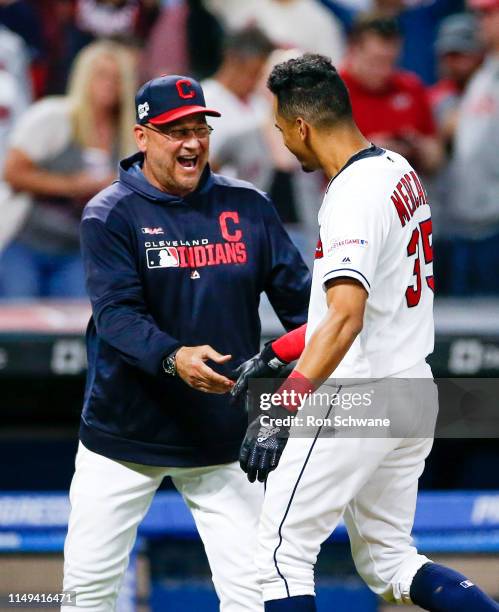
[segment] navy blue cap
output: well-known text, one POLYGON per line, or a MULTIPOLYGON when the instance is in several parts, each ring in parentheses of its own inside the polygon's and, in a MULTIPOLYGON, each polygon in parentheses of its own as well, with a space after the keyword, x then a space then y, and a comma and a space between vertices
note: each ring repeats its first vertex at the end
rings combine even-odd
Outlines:
POLYGON ((466 13, 456 14, 447 17, 441 22, 436 43, 436 50, 441 55, 454 52, 463 53, 473 53, 480 52, 483 48, 479 35, 479 28, 478 23, 474 15, 466 13))
POLYGON ((204 96, 201 86, 197 81, 189 77, 177 75, 166 75, 151 80, 144 84, 138 91, 135 98, 137 123, 142 124, 150 123, 155 125, 168 123, 189 115, 200 113, 211 116, 219 117, 222 115, 218 111, 206 108, 204 96))

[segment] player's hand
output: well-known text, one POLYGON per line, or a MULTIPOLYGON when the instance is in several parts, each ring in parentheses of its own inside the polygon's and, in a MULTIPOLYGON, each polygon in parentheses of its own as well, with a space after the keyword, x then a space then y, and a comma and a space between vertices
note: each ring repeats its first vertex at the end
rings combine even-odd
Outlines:
MULTIPOLYGON (((254 482, 256 478, 261 482, 265 481, 269 473, 274 470, 277 466, 288 439, 289 435, 289 427, 268 425, 261 425, 261 415, 250 424, 248 428, 240 450, 239 459, 240 465, 242 469, 247 475, 249 481, 254 482)), ((289 412, 282 410, 282 418, 291 416, 289 412)), ((274 417, 270 417, 271 422, 274 417)))
POLYGON ((209 345, 203 345, 192 347, 181 347, 177 352, 175 358, 177 374, 181 379, 194 389, 209 393, 223 394, 229 392, 234 385, 233 381, 226 377, 217 373, 205 363, 208 359, 222 365, 231 359, 231 355, 223 355, 219 353, 209 345))
POLYGON ((243 363, 232 372, 231 377, 236 381, 231 391, 232 397, 236 400, 240 399, 248 390, 249 379, 254 378, 278 378, 288 364, 279 359, 272 348, 271 343, 267 343, 262 350, 262 351, 243 363))

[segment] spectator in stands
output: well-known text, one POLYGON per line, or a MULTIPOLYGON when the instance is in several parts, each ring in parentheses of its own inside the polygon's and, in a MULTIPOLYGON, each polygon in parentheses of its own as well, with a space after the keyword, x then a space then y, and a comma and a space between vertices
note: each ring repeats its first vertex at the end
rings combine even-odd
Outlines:
POLYGON ((39 14, 37 3, 26 0, 0 0, 0 23, 23 38, 29 50, 30 55, 32 59, 37 57, 45 51, 44 44, 40 13, 39 14))
POLYGON ((483 58, 483 47, 479 38, 477 20, 470 14, 458 14, 447 17, 442 22, 436 43, 436 49, 439 60, 441 79, 429 90, 430 100, 435 118, 444 141, 448 145, 452 145, 457 119, 459 103, 462 97, 466 85, 479 66, 483 58))
POLYGON ((76 29, 80 36, 79 45, 84 45, 98 39, 111 39, 118 41, 131 43, 144 40, 157 17, 159 13, 159 0, 76 0, 75 11, 75 21, 76 29))
POLYGON ((165 3, 153 28, 144 51, 141 69, 141 79, 148 80, 163 74, 190 74, 200 80, 213 74, 218 68, 222 60, 224 30, 220 22, 205 6, 202 0, 178 0, 165 3))
POLYGON ((399 66, 404 69, 415 73, 427 84, 433 84, 436 79, 436 64, 434 50, 434 45, 440 21, 450 14, 462 10, 464 5, 463 0, 318 0, 325 6, 341 21, 345 29, 349 32, 361 12, 376 11, 385 16, 397 19, 403 35, 399 66))
POLYGON ((15 124, 26 110, 31 100, 31 86, 27 48, 22 38, 0 24, 0 220, 0 250, 11 238, 27 209, 29 205, 25 198, 16 198, 7 184, 2 178, 4 162, 9 136, 15 124))
POLYGON ((38 88, 45 95, 60 94, 66 91, 68 78, 74 58, 83 47, 96 40, 109 39, 139 46, 148 36, 151 28, 159 13, 159 0, 36 0, 43 23, 43 29, 46 47, 42 65, 36 75, 38 88))
POLYGON ((402 0, 375 0, 375 9, 388 16, 397 18, 403 37, 403 42, 400 56, 399 65, 406 70, 414 72, 428 85, 433 84, 436 79, 436 60, 434 52, 434 46, 440 21, 452 13, 463 9, 463 0, 414 0, 410 1, 402 0))
POLYGON ((76 23, 80 30, 86 32, 93 38, 103 38, 116 37, 123 38, 132 36, 134 33, 135 25, 139 12, 139 0, 76 0, 76 23))
POLYGON ((219 69, 213 77, 202 82, 207 105, 215 105, 220 111, 222 116, 211 136, 210 148, 211 152, 211 162, 214 169, 228 175, 235 176, 251 182, 261 189, 269 189, 273 171, 271 155, 264 132, 270 112, 268 98, 257 89, 268 58, 273 46, 265 34, 255 27, 248 27, 229 36, 226 41, 224 59, 219 69))
POLYGON ((74 9, 74 0, 39 0, 46 49, 42 59, 36 66, 34 76, 37 99, 48 95, 64 95, 67 88, 67 79, 76 53, 74 49, 82 46, 79 42, 79 35, 75 36, 74 9))
POLYGON ((7 145, 8 137, 14 124, 26 109, 27 105, 22 91, 20 90, 18 81, 10 72, 0 67, 0 173, 2 172, 7 145))
POLYGON ((332 58, 337 63, 342 59, 344 51, 344 33, 340 21, 327 9, 315 0, 243 0, 209 0, 209 6, 219 13, 230 30, 240 29, 251 23, 256 25, 263 30, 276 47, 291 48, 298 48, 305 52, 311 52, 320 53, 332 58))
POLYGON ((487 50, 487 54, 484 64, 474 75, 467 87, 461 104, 454 145, 453 188, 450 201, 453 227, 457 235, 454 251, 454 270, 451 290, 455 295, 478 294, 499 294, 499 170, 498 163, 499 141, 499 0, 470 0, 470 6, 478 16, 482 38, 487 50))
POLYGON ((13 190, 30 194, 34 203, 21 230, 0 258, 0 293, 5 298, 56 296, 75 297, 85 295, 78 237, 80 213, 85 202, 113 179, 118 158, 134 149, 130 136, 129 125, 133 122, 134 110, 131 102, 135 86, 133 68, 128 50, 116 43, 98 42, 86 47, 78 56, 73 69, 67 97, 47 98, 33 105, 14 128, 5 162, 5 178, 13 190))
POLYGON ((453 229, 449 221, 449 195, 452 191, 452 179, 451 164, 454 137, 459 111, 459 107, 466 84, 479 66, 483 57, 482 45, 478 35, 478 24, 473 15, 463 13, 449 16, 442 22, 436 43, 436 50, 438 54, 441 78, 429 91, 434 117, 446 151, 445 163, 436 175, 431 180, 427 180, 425 185, 430 197, 433 223, 434 272, 437 289, 440 295, 449 293, 451 289, 454 264, 453 259, 453 229))
POLYGON ((341 73, 350 92, 355 120, 363 134, 377 145, 400 153, 408 159, 420 173, 429 173, 436 172, 443 160, 443 150, 437 134, 426 90, 416 75, 396 69, 396 63, 401 49, 401 36, 397 23, 394 19, 380 16, 376 14, 367 14, 357 20, 351 34, 350 45, 346 63, 341 73))
POLYGON ((21 37, 0 24, 0 69, 9 73, 16 82, 16 101, 21 108, 17 111, 23 110, 32 100, 32 92, 30 72, 30 58, 29 51, 24 41, 21 37))
POLYGON ((21 37, 0 24, 0 172, 2 171, 8 135, 13 124, 26 109, 31 102, 32 96, 29 68, 29 53, 25 43, 21 37))

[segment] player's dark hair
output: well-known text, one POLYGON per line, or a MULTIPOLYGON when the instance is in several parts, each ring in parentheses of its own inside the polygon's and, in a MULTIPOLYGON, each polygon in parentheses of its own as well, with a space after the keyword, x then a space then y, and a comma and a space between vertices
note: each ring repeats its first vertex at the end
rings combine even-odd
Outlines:
POLYGON ((224 47, 225 55, 235 53, 239 55, 252 57, 257 56, 268 56, 275 48, 273 44, 262 30, 255 26, 247 26, 227 36, 224 43, 224 47))
POLYGON ((274 67, 268 79, 267 86, 277 99, 279 113, 289 121, 299 116, 309 123, 319 128, 331 127, 336 124, 352 120, 352 108, 347 88, 329 58, 318 54, 306 54, 298 58, 289 60, 279 64, 274 67))
POLYGON ((398 23, 395 18, 385 16, 378 13, 366 13, 359 16, 355 21, 350 32, 350 42, 358 42, 365 34, 373 34, 385 40, 390 41, 401 39, 401 31, 398 23))

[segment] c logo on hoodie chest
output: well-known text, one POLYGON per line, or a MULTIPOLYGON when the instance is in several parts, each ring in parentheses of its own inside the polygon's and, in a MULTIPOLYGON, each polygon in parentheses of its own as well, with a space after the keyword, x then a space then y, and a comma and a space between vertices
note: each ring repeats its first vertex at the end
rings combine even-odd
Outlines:
POLYGON ((242 231, 238 229, 232 232, 230 230, 228 226, 228 221, 230 220, 235 225, 239 224, 239 216, 238 212, 234 211, 223 211, 219 216, 219 220, 221 231, 223 238, 230 242, 239 242, 242 237, 242 231))

